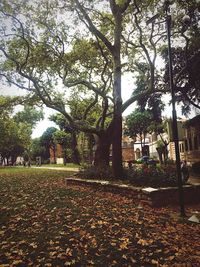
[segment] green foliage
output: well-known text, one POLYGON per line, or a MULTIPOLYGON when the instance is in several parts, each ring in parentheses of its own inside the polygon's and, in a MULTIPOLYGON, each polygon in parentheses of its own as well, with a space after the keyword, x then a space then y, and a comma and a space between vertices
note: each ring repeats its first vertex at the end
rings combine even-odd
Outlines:
POLYGON ((43 112, 36 110, 32 107, 25 105, 23 110, 18 112, 13 116, 12 114, 14 105, 19 103, 20 99, 17 97, 0 97, 0 110, 2 107, 2 111, 0 117, 0 134, 1 138, 0 143, 0 153, 3 158, 11 159, 12 163, 14 163, 17 157, 17 156, 21 156, 25 155, 30 156, 31 143, 31 139, 32 129, 41 118, 43 118, 43 112))
POLYGON ((125 130, 126 135, 130 136, 132 138, 136 137, 139 133, 139 135, 145 134, 144 135, 148 132, 151 121, 152 118, 150 113, 147 111, 141 112, 138 110, 136 110, 126 117, 125 130))
POLYGON ((12 110, 12 106, 10 104, 10 97, 8 97, 0 96, 0 109, 1 115, 2 117, 3 113, 10 113, 12 110))
POLYGON ((177 181, 176 172, 175 168, 169 166, 165 167, 157 167, 145 164, 135 167, 134 168, 127 171, 127 178, 129 182, 137 186, 148 187, 160 187, 177 186, 177 181))
POLYGON ((106 167, 104 166, 103 168, 94 166, 92 165, 85 164, 81 164, 80 171, 79 173, 80 177, 84 178, 85 179, 104 180, 113 180, 114 178, 116 179, 113 174, 111 167, 106 167))
POLYGON ((41 143, 44 145, 48 147, 55 144, 54 140, 53 136, 54 138, 53 134, 57 131, 57 128, 53 127, 48 127, 44 132, 41 137, 41 143))
POLYGON ((36 138, 31 141, 30 150, 30 155, 32 160, 35 160, 36 158, 36 157, 40 156, 44 159, 48 158, 49 156, 49 152, 46 156, 46 150, 45 146, 41 144, 41 142, 40 138, 36 138))
POLYGON ((65 116, 59 113, 57 113, 52 115, 48 118, 52 121, 57 125, 59 126, 59 129, 64 131, 69 132, 73 131, 73 130, 66 118, 64 117, 65 116))
POLYGON ((72 137, 71 134, 61 130, 58 130, 53 133, 53 139, 55 144, 60 144, 62 147, 62 152, 64 159, 64 164, 66 164, 67 158, 71 158, 72 153, 71 148, 72 137))
POLYGON ((16 113, 14 117, 13 117, 14 119, 17 123, 22 122, 29 124, 32 127, 30 128, 34 128, 36 126, 37 122, 44 118, 43 112, 42 110, 38 110, 33 107, 25 105, 23 110, 16 113))
POLYGON ((1 135, 0 144, 0 151, 1 155, 3 158, 7 158, 11 157, 12 159, 12 163, 14 163, 17 156, 18 156, 22 155, 24 151, 28 150, 30 145, 31 139, 31 130, 30 126, 24 123, 16 123, 12 118, 6 117, 8 118, 0 118, 0 137, 1 135))
POLYGON ((57 130, 57 128, 53 127, 48 127, 44 132, 40 138, 41 145, 44 146, 46 151, 45 152, 46 157, 49 158, 50 156, 50 148, 54 150, 55 152, 55 148, 56 144, 54 138, 54 134, 57 130))
POLYGON ((71 140, 71 134, 60 130, 58 130, 53 133, 53 138, 54 142, 59 144, 63 146, 64 147, 70 146, 71 140))

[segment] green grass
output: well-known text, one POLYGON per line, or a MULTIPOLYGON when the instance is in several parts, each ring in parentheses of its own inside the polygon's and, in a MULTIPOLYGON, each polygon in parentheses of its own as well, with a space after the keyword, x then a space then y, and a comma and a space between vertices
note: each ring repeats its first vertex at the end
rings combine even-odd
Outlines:
MULTIPOLYGON (((183 264, 187 262, 193 266, 200 264, 198 249, 200 237, 199 225, 192 225, 185 221, 179 221, 169 214, 176 214, 180 211, 171 208, 153 209, 149 207, 138 209, 138 203, 119 195, 106 192, 101 189, 96 189, 80 186, 66 186, 64 178, 72 176, 74 172, 29 168, 0 168, 0 266, 4 267, 13 266, 104 266, 164 266, 172 266, 179 263, 183 264)), ((200 207, 192 207, 188 211, 192 213, 200 207)))

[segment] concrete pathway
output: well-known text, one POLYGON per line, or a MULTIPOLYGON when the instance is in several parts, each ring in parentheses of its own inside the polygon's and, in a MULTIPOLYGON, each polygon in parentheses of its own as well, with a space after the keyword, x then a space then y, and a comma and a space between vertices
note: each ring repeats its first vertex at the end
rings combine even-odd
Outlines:
POLYGON ((190 183, 194 184, 195 183, 199 183, 200 185, 200 177, 194 176, 190 176, 189 180, 187 181, 190 183))
POLYGON ((40 169, 45 169, 56 170, 67 171, 71 171, 78 172, 79 170, 79 168, 77 167, 54 167, 42 166, 38 167, 34 166, 31 166, 31 168, 40 169))

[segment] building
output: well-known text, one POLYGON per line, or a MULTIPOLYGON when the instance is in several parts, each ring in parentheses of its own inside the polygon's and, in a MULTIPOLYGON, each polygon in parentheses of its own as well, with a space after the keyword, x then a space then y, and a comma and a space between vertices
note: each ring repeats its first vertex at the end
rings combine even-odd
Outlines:
POLYGON ((186 161, 188 165, 192 165, 194 163, 200 161, 200 115, 198 115, 193 118, 185 122, 183 126, 184 132, 183 141, 182 139, 179 143, 179 147, 181 160, 185 160, 186 161))
POLYGON ((133 139, 129 137, 124 135, 122 138, 122 157, 124 162, 136 160, 134 159, 137 159, 137 157, 135 153, 135 140, 133 140, 133 139))

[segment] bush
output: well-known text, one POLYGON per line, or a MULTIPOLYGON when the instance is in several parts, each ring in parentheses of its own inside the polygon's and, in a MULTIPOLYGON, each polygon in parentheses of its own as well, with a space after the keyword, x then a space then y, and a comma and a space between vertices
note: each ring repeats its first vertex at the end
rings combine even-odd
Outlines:
POLYGON ((50 164, 50 159, 44 159, 43 161, 42 159, 42 164, 50 164))
POLYGON ((114 176, 111 167, 105 167, 105 166, 101 168, 99 166, 99 168, 93 165, 83 164, 82 164, 80 168, 79 176, 83 177, 81 178, 89 179, 102 180, 102 179, 106 180, 110 180, 114 179, 114 176))
MULTIPOLYGON (((177 186, 177 181, 176 170, 175 166, 171 165, 161 166, 156 166, 143 164, 141 165, 134 165, 132 169, 124 169, 124 181, 125 181, 136 186, 147 187, 153 187, 157 188, 162 187, 173 187, 177 186)), ((117 180, 117 177, 114 177, 111 167, 104 168, 98 168, 92 165, 83 164, 80 168, 80 172, 79 172, 78 176, 85 179, 106 180, 117 180)))
POLYGON ((177 186, 177 181, 176 172, 175 168, 169 166, 163 167, 158 167, 145 164, 142 165, 127 171, 127 177, 130 182, 131 183, 137 186, 142 186, 149 187, 147 186, 154 187, 160 187, 177 186))
POLYGON ((193 164, 192 165, 192 171, 196 174, 200 174, 200 161, 198 162, 197 162, 193 164))
POLYGON ((167 165, 175 165, 175 161, 171 159, 167 159, 166 162, 167 165))

